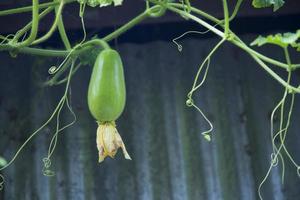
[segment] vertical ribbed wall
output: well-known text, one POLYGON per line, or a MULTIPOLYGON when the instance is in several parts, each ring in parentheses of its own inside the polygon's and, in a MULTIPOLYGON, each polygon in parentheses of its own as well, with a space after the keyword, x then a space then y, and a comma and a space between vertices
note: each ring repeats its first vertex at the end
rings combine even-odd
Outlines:
MULTIPOLYGON (((127 101, 125 111, 116 123, 133 161, 124 160, 120 151, 115 160, 107 159, 101 166, 97 162, 97 151, 95 142, 96 124, 88 112, 86 102, 87 89, 91 67, 83 67, 72 80, 72 106, 78 118, 76 124, 59 135, 59 141, 51 164, 56 172, 56 177, 48 178, 42 175, 42 158, 46 156, 46 152, 55 127, 54 123, 44 129, 20 155, 16 161, 4 174, 6 178, 5 189, 0 195, 4 200, 18 199, 35 200, 65 199, 108 200, 186 200, 257 200, 257 188, 269 165, 271 149, 269 127, 269 116, 276 103, 280 98, 283 91, 247 54, 242 52, 232 45, 226 44, 213 56, 207 81, 201 90, 195 93, 195 101, 213 123, 214 127, 212 142, 206 142, 200 133, 209 127, 196 110, 185 106, 186 96, 191 87, 199 64, 218 40, 214 39, 183 41, 183 52, 179 53, 172 42, 154 42, 146 44, 123 44, 118 47, 124 63, 127 91, 127 101)), ((0 154, 9 159, 25 139, 49 117, 63 91, 63 88, 37 88, 38 71, 45 73, 50 66, 58 63, 57 59, 51 62, 35 61, 35 66, 29 67, 34 64, 33 57, 20 56, 17 60, 10 59, 7 55, 1 54, 0 82, 0 154)), ((294 168, 287 162, 286 167, 285 184, 281 185, 281 171, 278 167, 274 169, 269 179, 263 187, 263 195, 266 200, 296 200, 300 198, 300 181, 294 168)), ((291 128, 287 137, 287 146, 296 161, 300 162, 299 145, 300 147, 299 123, 300 109, 298 96, 291 128)), ((73 119, 66 109, 61 120, 65 123, 73 119)), ((280 50, 267 54, 283 58, 280 50)))

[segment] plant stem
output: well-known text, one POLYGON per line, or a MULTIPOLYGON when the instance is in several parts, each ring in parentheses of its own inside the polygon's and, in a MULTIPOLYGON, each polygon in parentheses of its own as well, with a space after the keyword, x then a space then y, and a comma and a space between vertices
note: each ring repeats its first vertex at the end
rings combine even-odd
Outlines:
MULTIPOLYGON (((279 76, 271 69, 259 58, 254 50, 250 49, 247 45, 243 43, 238 39, 239 40, 229 40, 229 41, 245 50, 246 52, 250 54, 259 65, 269 74, 276 80, 285 87, 292 91, 299 93, 300 93, 300 88, 298 88, 294 87, 289 84, 279 76)), ((224 37, 224 33, 200 19, 190 14, 176 8, 165 5, 167 9, 168 9, 172 11, 185 17, 187 17, 202 25, 210 30, 219 36, 223 38, 224 37)), ((275 63, 279 61, 274 62, 274 60, 268 58, 269 61, 273 63, 271 64, 277 64, 275 63)))
POLYGON ((147 9, 143 12, 134 18, 124 25, 119 28, 115 31, 108 35, 103 38, 102 39, 107 42, 111 41, 112 40, 122 34, 127 31, 134 26, 144 20, 148 17, 149 17, 149 13, 150 13, 154 10, 158 9, 160 6, 157 5, 152 7, 148 9, 147 9))
POLYGON ((107 42, 103 39, 94 39, 89 41, 88 41, 82 44, 80 47, 82 50, 88 48, 95 46, 99 46, 104 49, 110 49, 110 47, 107 42))
MULTIPOLYGON (((187 7, 178 3, 170 3, 164 4, 160 2, 153 0, 149 0, 150 2, 158 4, 149 9, 157 9, 158 5, 166 7, 170 10, 174 12, 194 20, 207 28, 213 31, 213 32, 221 37, 224 37, 224 34, 219 30, 202 20, 195 16, 178 9, 176 8, 183 8, 187 7)), ((257 58, 269 63, 287 69, 288 65, 263 55, 257 52, 249 47, 244 43, 229 29, 230 34, 233 34, 238 41, 235 40, 231 42, 238 46, 257 58)), ((142 13, 124 25, 119 28, 115 31, 108 35, 103 38, 104 41, 108 42, 117 37, 145 19, 147 18, 148 14, 147 10, 142 13)), ((20 48, 17 50, 21 53, 34 54, 44 56, 65 56, 71 51, 53 50, 47 50, 43 49, 31 48, 25 47, 27 48, 20 48)), ((191 11, 204 17, 215 23, 216 23, 223 27, 222 20, 220 20, 203 11, 193 7, 191 7, 191 11)), ((13 47, 6 45, 0 45, 0 51, 13 49, 13 47)), ((45 6, 43 5, 57 5, 59 2, 50 2, 52 3, 41 4, 40 8, 45 6)), ((300 64, 292 64, 292 69, 300 68, 300 64)), ((237 10, 242 1, 243 0, 238 0, 235 10, 237 10)), ((65 0, 65 3, 70 3, 76 0, 65 0)), ((77 49, 73 54, 78 54, 77 49)), ((235 11, 231 17, 234 16, 236 11, 235 11)), ((66 37, 62 36, 63 41, 66 37)), ((67 47, 67 40, 65 40, 66 46, 67 47)), ((63 33, 60 35, 64 35, 63 33)))
MULTIPOLYGON (((31 12, 33 7, 34 6, 28 6, 24 7, 12 9, 0 11, 0 16, 4 16, 7 15, 23 13, 27 12, 31 12)), ((56 0, 52 2, 43 3, 38 6, 39 9, 47 8, 51 6, 56 6, 60 4, 60 1, 56 0)), ((77 1, 75 0, 65 0, 65 4, 71 3, 77 1)))
POLYGON ((57 27, 57 25, 61 17, 62 12, 64 5, 64 0, 61 0, 58 8, 56 14, 55 19, 49 31, 43 36, 39 38, 32 42, 32 45, 35 45, 45 41, 46 40, 51 36, 56 29, 57 27))
POLYGON ((24 41, 20 43, 12 43, 11 45, 15 47, 15 48, 19 48, 24 47, 29 45, 34 41, 36 37, 38 32, 39 18, 39 0, 32 0, 32 20, 31 31, 29 37, 24 41))
POLYGON ((225 26, 224 30, 225 28, 224 32, 226 39, 229 35, 229 14, 228 9, 227 0, 222 0, 223 4, 224 19, 225 21, 225 26))
MULTIPOLYGON (((237 38, 240 42, 241 43, 239 47, 242 47, 247 49, 246 51, 248 50, 256 56, 262 60, 269 63, 282 68, 288 68, 288 65, 284 63, 283 63, 259 53, 249 47, 243 42, 239 38, 239 37, 235 35, 231 30, 229 34, 233 34, 235 38, 237 38)), ((199 15, 223 27, 223 23, 222 20, 220 20, 209 14, 203 11, 193 7, 191 7, 191 11, 194 13, 199 15)), ((183 8, 185 7, 178 3, 169 3, 167 4, 177 8, 183 8)), ((292 67, 293 69, 300 68, 300 64, 292 64, 292 67)), ((154 0, 150 0, 148 1, 152 1, 154 0)))
POLYGON ((285 58, 289 67, 290 70, 292 68, 291 64, 292 66, 290 56, 289 54, 288 47, 286 47, 282 49, 284 49, 284 52, 285 58))
MULTIPOLYGON (((70 42, 66 33, 66 31, 64 25, 62 14, 59 16, 58 25, 57 23, 59 33, 62 40, 66 49, 69 50, 72 48, 70 42)), ((55 9, 56 15, 58 14, 58 9, 55 9)))
MULTIPOLYGON (((21 29, 21 30, 17 32, 12 41, 17 42, 18 42, 19 38, 23 35, 29 30, 32 25, 32 22, 30 22, 25 26, 21 29)), ((48 7, 48 8, 44 10, 40 15, 39 13, 39 20, 40 20, 52 11, 54 7, 48 7)))
MULTIPOLYGON (((197 14, 202 16, 207 19, 218 24, 221 23, 221 20, 220 20, 209 14, 201 10, 194 7, 191 7, 191 11, 197 14)), ((173 7, 185 9, 186 6, 178 3, 168 3, 168 5, 173 7)), ((150 1, 154 1, 152 0, 147 0, 150 1)))
POLYGON ((189 13, 187 13, 181 10, 171 6, 167 5, 166 4, 166 8, 171 11, 176 13, 184 17, 186 17, 193 20, 194 21, 200 24, 222 38, 225 36, 224 33, 213 26, 209 24, 201 19, 189 13))
MULTIPOLYGON (((100 45, 104 48, 109 48, 109 46, 104 46, 107 45, 103 43, 103 41, 108 42, 112 40, 128 30, 148 17, 148 12, 150 12, 157 9, 160 6, 153 6, 153 7, 134 18, 124 25, 122 26, 112 33, 101 39, 104 41, 98 40, 100 39, 91 40, 83 44, 81 50, 75 50, 73 54, 78 54, 83 51, 86 50, 92 46, 96 45, 100 45)), ((21 53, 37 55, 42 56, 59 57, 63 57, 69 54, 71 52, 68 50, 59 50, 41 49, 37 48, 23 47, 24 48, 19 48, 17 51, 21 53)), ((0 45, 0 51, 8 50, 12 50, 13 48, 12 46, 8 45, 0 45)))
POLYGON ((252 54, 250 54, 257 63, 266 71, 276 80, 282 85, 290 91, 297 92, 295 93, 300 93, 300 88, 298 88, 294 87, 289 84, 279 76, 272 70, 261 60, 259 58, 252 54))
POLYGON ((235 6, 234 10, 229 19, 229 21, 233 20, 237 14, 239 10, 240 6, 243 1, 244 0, 238 0, 235 6))
MULTIPOLYGON (((67 56, 70 51, 62 50, 43 49, 38 48, 24 47, 19 49, 18 48, 18 53, 30 54, 33 55, 49 57, 63 57, 67 56)), ((9 46, 6 50, 8 50, 13 48, 9 46)), ((1 48, 0 50, 1 52, 1 48)))
MULTIPOLYGON (((226 40, 224 37, 220 42, 218 42, 216 46, 211 50, 202 63, 198 71, 194 80, 194 81, 191 91, 190 90, 189 94, 191 98, 193 93, 194 92, 199 88, 201 87, 204 82, 206 78, 207 71, 205 73, 202 81, 197 85, 197 84, 199 77, 204 65, 208 62, 209 62, 209 61, 211 57, 217 50, 226 40)), ((209 64, 207 64, 207 69, 208 71, 209 65, 209 64)))

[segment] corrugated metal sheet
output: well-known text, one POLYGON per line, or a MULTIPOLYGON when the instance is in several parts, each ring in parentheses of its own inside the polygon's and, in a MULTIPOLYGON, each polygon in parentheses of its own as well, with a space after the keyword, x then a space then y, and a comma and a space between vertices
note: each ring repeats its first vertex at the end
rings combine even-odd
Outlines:
MULTIPOLYGON (((77 123, 59 135, 59 142, 52 161, 52 166, 55 170, 57 176, 49 178, 42 175, 42 158, 46 156, 46 151, 55 127, 54 123, 46 127, 22 153, 13 165, 5 171, 6 183, 4 192, 1 193, 2 199, 34 199, 115 200, 146 200, 150 199, 173 200, 257 200, 257 188, 269 165, 271 148, 269 134, 269 117, 272 109, 281 96, 282 90, 276 82, 268 77, 247 55, 231 45, 226 44, 214 55, 206 84, 197 94, 195 100, 212 121, 214 126, 212 142, 206 142, 200 133, 208 127, 202 117, 195 110, 185 106, 186 95, 191 86, 198 66, 217 39, 195 40, 183 41, 183 52, 179 53, 173 43, 160 41, 143 44, 121 44, 119 50, 124 62, 128 97, 125 111, 117 122, 119 130, 133 159, 132 161, 124 160, 120 152, 115 160, 107 159, 101 166, 97 162, 97 153, 95 141, 96 124, 88 112, 86 102, 87 88, 91 67, 84 67, 72 80, 72 105, 78 117, 77 123)), ((39 66, 29 66, 34 58, 21 56, 16 61, 1 53, 0 84, 0 153, 10 159, 17 148, 33 130, 40 126, 49 116, 64 88, 39 88, 37 84, 40 80, 37 72, 45 73, 52 62, 37 60, 39 66)), ((263 188, 264 198, 270 200, 300 200, 300 180, 292 166, 287 163, 285 183, 281 185, 279 167, 275 168, 263 188)), ((300 144, 299 125, 299 99, 297 98, 292 126, 287 139, 287 145, 296 161, 300 162, 299 148, 300 144)), ((72 119, 66 110, 62 118, 65 123, 72 119)), ((280 56, 282 52, 271 52, 275 56, 280 56)))

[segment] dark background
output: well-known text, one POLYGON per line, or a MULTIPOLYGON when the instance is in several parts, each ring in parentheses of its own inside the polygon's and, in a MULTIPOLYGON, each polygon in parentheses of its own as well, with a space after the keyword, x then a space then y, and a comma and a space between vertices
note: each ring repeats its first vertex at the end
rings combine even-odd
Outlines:
MULTIPOLYGON (((147 20, 111 42, 112 46, 119 51, 124 64, 127 92, 127 103, 123 114, 117 122, 119 131, 133 160, 129 161, 123 159, 122 154, 118 153, 115 160, 107 159, 101 166, 97 162, 97 151, 95 142, 96 124, 88 111, 86 101, 87 88, 92 66, 82 67, 72 80, 72 106, 78 118, 76 124, 59 135, 59 141, 52 160, 52 166, 56 173, 55 177, 49 178, 42 175, 42 158, 46 156, 48 146, 55 127, 54 122, 41 131, 24 150, 13 165, 4 171, 6 180, 5 190, 0 193, 0 199, 76 199, 104 199, 129 199, 196 200, 200 199, 221 200, 248 200, 257 199, 257 188, 269 166, 271 149, 269 127, 270 113, 283 94, 283 88, 266 74, 246 53, 227 43, 219 49, 213 57, 207 81, 202 89, 196 93, 195 101, 212 121, 215 127, 211 143, 206 142, 200 133, 208 127, 200 114, 185 106, 186 96, 191 87, 199 64, 220 39, 211 34, 199 35, 188 35, 180 41, 183 46, 181 54, 171 40, 188 30, 205 30, 198 25, 168 13, 164 18, 147 20)), ((50 67, 62 61, 58 58, 50 59, 20 54, 16 59, 12 59, 7 52, 1 52, 0 77, 0 154, 9 159, 29 135, 49 117, 63 92, 63 87, 41 88, 40 83, 48 78, 47 72, 50 67)), ((250 1, 245 1, 238 16, 232 23, 232 29, 248 43, 255 39, 257 35, 298 30, 300 18, 299 1, 286 1, 285 6, 274 14, 271 9, 256 10, 251 8, 250 1)), ((121 8, 96 8, 87 10, 85 19, 89 37, 106 35, 143 10, 144 2, 127 0, 121 8)), ((294 168, 287 159, 284 185, 281 184, 281 168, 275 167, 262 190, 264 199, 286 200, 300 200, 300 180, 294 168)), ((300 144, 299 127, 299 99, 297 96, 293 118, 286 145, 297 162, 300 162, 299 148, 300 144)), ((82 32, 78 14, 78 5, 73 4, 65 10, 65 20, 71 40, 76 43, 81 40, 82 32)), ((0 17, 1 34, 14 32, 31 18, 29 14, 0 17)), ((199 6, 218 17, 222 16, 221 1, 199 1, 199 6)), ((262 47, 260 51, 279 60, 283 60, 283 51, 278 48, 262 47)), ((54 35, 43 47, 62 47, 58 36, 54 35)), ((7 1, 0 4, 1 10, 16 4, 29 6, 29 2, 7 1)), ((45 19, 41 27, 41 33, 51 24, 52 17, 45 19)), ((72 119, 66 109, 61 120, 66 123, 72 119)), ((292 52, 294 62, 300 62, 299 53, 292 52)), ((283 77, 287 77, 284 71, 277 70, 283 77)), ((299 73, 293 77, 296 83, 299 78, 299 73)))

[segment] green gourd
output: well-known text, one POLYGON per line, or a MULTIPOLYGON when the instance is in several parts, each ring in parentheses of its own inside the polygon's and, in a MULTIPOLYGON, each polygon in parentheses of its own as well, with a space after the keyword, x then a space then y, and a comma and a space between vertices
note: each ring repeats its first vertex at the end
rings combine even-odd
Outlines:
POLYGON ((94 64, 93 70, 92 72, 88 90, 88 106, 91 113, 94 118, 100 123, 113 122, 120 116, 124 109, 126 98, 126 93, 123 66, 121 59, 118 52, 112 49, 105 49, 99 53, 94 64))
POLYGON ((116 127, 115 120, 120 116, 124 109, 126 96, 125 82, 124 78, 123 65, 120 57, 117 51, 110 49, 102 50, 97 57, 95 62, 90 81, 88 91, 88 103, 89 109, 94 118, 97 120, 98 124, 96 141, 98 152, 99 163, 103 162, 107 156, 114 158, 119 148, 122 148, 125 159, 131 160, 131 158, 127 151, 124 143, 116 127))

